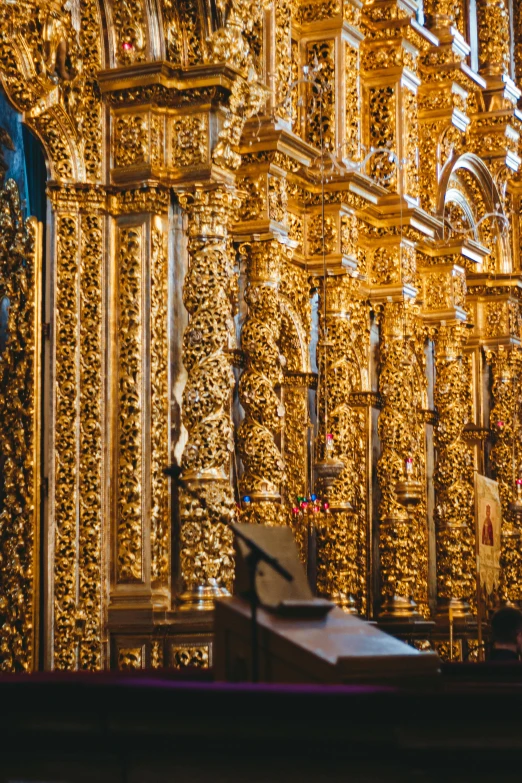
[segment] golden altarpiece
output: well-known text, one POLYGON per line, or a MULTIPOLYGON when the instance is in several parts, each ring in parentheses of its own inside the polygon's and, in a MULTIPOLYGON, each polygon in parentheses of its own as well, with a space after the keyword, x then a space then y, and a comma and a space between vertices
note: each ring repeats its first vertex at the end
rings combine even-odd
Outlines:
MULTIPOLYGON (((498 479, 504 513, 500 601, 517 603, 522 597, 522 504, 516 497, 522 457, 521 409, 520 128, 522 13, 515 0, 295 0, 28 0, 0 3, 0 71, 5 95, 27 129, 41 141, 47 167, 47 225, 25 214, 16 185, 3 164, 0 198, 0 296, 7 316, 0 365, 0 666, 3 670, 174 667, 212 663, 212 600, 231 589, 234 566, 230 522, 238 517, 253 523, 292 525, 305 558, 306 519, 295 499, 326 492, 331 509, 316 516, 318 591, 424 648, 432 646, 447 656, 449 616, 453 619, 457 655, 473 655, 477 646, 474 532, 474 471, 498 479)), ((13 144, 2 131, 5 156, 13 144)))

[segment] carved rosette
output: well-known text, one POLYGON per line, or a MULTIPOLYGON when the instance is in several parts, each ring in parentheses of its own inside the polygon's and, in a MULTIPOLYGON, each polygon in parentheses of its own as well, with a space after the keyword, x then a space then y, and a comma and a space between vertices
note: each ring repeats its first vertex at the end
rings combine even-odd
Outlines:
POLYGON ((473 461, 471 452, 462 435, 468 418, 469 400, 469 380, 467 367, 463 357, 463 350, 466 340, 465 326, 460 322, 451 325, 441 326, 436 339, 435 360, 436 377, 434 395, 435 406, 438 414, 434 435, 437 456, 434 479, 436 494, 435 516, 437 553, 437 589, 439 613, 446 613, 451 606, 455 616, 469 612, 469 603, 472 599, 475 587, 473 491, 473 461))
POLYGON ((427 571, 424 430, 420 411, 422 402, 415 379, 415 359, 412 347, 410 315, 406 313, 404 302, 384 304, 381 327, 381 349, 379 375, 379 389, 383 402, 378 422, 378 430, 383 450, 378 465, 378 478, 381 491, 379 540, 382 602, 381 618, 398 619, 411 617, 416 611, 414 596, 418 603, 418 610, 427 615, 427 571), (422 484, 422 497, 416 510, 407 514, 404 506, 399 503, 396 491, 397 484, 406 480, 405 463, 410 457, 413 461, 412 478, 422 484))
POLYGON ((231 366, 230 351, 235 348, 233 305, 237 298, 237 284, 228 233, 230 223, 239 205, 239 200, 233 191, 221 186, 209 191, 198 190, 180 195, 180 201, 188 216, 188 238, 189 266, 184 285, 183 299, 190 318, 183 340, 183 360, 188 376, 183 395, 183 422, 189 435, 182 457, 182 487, 180 493, 180 571, 182 608, 212 608, 212 598, 230 589, 233 576, 233 551, 231 530, 225 525, 235 519, 235 503, 230 481, 230 459, 235 447, 230 408, 234 378, 231 366))
POLYGON ((501 569, 500 595, 503 601, 515 602, 522 600, 520 540, 522 520, 511 510, 510 505, 516 498, 515 482, 519 475, 521 452, 520 448, 521 426, 520 416, 522 399, 520 384, 522 373, 522 353, 519 348, 506 349, 500 346, 497 351, 488 354, 492 377, 492 391, 493 405, 490 412, 490 426, 495 438, 490 454, 490 461, 494 478, 498 481, 502 510, 501 569))
POLYGON ((0 191, 0 208, 2 215, 0 238, 0 303, 4 328, 0 350, 0 438, 2 445, 0 486, 0 671, 31 671, 37 659, 38 557, 40 487, 39 464, 40 439, 39 426, 39 350, 40 268, 41 238, 38 225, 33 217, 25 222, 22 216, 18 188, 13 180, 8 180, 0 191))
POLYGON ((241 495, 250 497, 254 503, 245 509, 243 516, 250 521, 268 524, 281 524, 285 521, 280 505, 284 466, 282 455, 276 441, 280 441, 284 412, 280 396, 280 389, 283 379, 279 343, 281 320, 281 310, 278 291, 282 259, 286 249, 278 241, 273 240, 265 242, 255 242, 244 248, 247 254, 247 285, 245 300, 248 306, 248 314, 242 329, 241 345, 246 358, 246 367, 240 379, 239 390, 240 401, 246 413, 238 432, 239 452, 244 470, 240 484, 241 495))

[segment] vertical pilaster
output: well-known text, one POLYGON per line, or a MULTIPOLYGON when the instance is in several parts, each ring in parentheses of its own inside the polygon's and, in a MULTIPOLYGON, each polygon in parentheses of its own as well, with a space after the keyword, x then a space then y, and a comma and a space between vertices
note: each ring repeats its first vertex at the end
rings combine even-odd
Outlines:
POLYGON ((168 282, 167 275, 167 242, 169 193, 159 189, 126 191, 113 198, 115 252, 111 272, 111 394, 113 402, 111 410, 113 453, 113 489, 111 507, 113 516, 111 592, 111 621, 116 621, 118 610, 127 607, 134 610, 134 620, 149 619, 154 608, 164 609, 170 606, 170 502, 168 481, 163 472, 169 460, 168 364, 167 311, 168 282))
POLYGON ((52 548, 51 633, 48 639, 49 666, 59 669, 97 669, 103 666, 106 653, 104 641, 106 569, 106 560, 103 554, 104 532, 102 528, 104 493, 103 435, 104 431, 102 283, 103 275, 103 240, 105 233, 105 193, 95 188, 84 190, 72 187, 51 189, 50 195, 54 210, 55 248, 56 256, 54 346, 54 413, 52 427, 54 462, 51 468, 51 498, 50 543, 52 548))

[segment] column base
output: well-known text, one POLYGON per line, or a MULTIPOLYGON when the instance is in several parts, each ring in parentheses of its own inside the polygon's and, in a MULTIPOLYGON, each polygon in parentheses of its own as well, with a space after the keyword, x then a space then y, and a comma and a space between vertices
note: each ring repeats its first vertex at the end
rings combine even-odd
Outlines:
POLYGON ((334 593, 330 596, 330 600, 346 613, 358 616, 358 610, 357 612, 356 602, 353 595, 349 594, 340 591, 334 593))
POLYGON ((392 621, 402 622, 410 620, 414 621, 418 619, 423 619, 417 610, 417 606, 414 599, 396 595, 386 599, 382 605, 378 618, 379 623, 382 620, 388 622, 394 622, 392 621))
POLYGON ((454 622, 460 624, 468 624, 473 621, 473 616, 469 604, 466 600, 458 598, 445 598, 438 601, 436 613, 436 625, 449 626, 450 612, 454 622))
POLYGON ((192 588, 189 588, 177 596, 177 608, 181 611, 212 611, 214 608, 214 603, 216 599, 230 596, 230 592, 225 587, 214 584, 200 585, 192 588))

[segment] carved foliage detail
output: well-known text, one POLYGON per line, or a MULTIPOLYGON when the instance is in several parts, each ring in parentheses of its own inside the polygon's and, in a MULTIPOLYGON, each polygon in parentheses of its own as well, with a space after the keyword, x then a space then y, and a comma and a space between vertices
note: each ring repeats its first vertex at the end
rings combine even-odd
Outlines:
POLYGON ((143 487, 142 482, 142 390, 143 374, 141 353, 142 341, 142 256, 143 226, 120 227, 119 236, 119 295, 118 299, 119 321, 118 402, 118 457, 117 564, 118 580, 124 582, 141 581, 143 577, 142 504, 143 487))
POLYGON ((18 188, 12 179, 0 189, 0 302, 4 329, 0 351, 0 433, 2 457, 0 476, 0 671, 29 671, 33 668, 35 649, 36 582, 38 573, 37 552, 39 489, 38 465, 35 461, 39 435, 35 429, 38 401, 35 371, 35 356, 37 336, 35 332, 38 240, 35 224, 22 218, 18 188))

